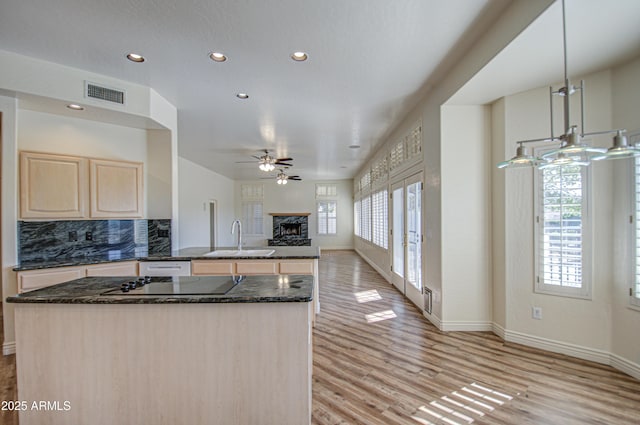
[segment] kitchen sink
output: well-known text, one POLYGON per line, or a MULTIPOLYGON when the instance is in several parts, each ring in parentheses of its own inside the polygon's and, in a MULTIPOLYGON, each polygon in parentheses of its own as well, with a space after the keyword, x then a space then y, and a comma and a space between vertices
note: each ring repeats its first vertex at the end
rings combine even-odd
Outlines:
POLYGON ((244 249, 242 250, 217 250, 206 253, 204 256, 211 257, 232 257, 255 256, 268 256, 272 255, 275 251, 274 249, 244 249))

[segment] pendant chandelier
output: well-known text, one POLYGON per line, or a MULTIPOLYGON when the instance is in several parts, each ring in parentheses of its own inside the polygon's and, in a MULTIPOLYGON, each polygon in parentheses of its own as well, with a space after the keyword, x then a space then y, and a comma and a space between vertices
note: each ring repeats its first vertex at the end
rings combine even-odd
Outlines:
POLYGON ((584 113, 584 81, 577 87, 571 85, 568 77, 567 60, 566 13, 565 0, 562 0, 563 45, 564 67, 564 86, 555 91, 550 86, 550 127, 551 137, 517 141, 518 146, 515 157, 497 164, 497 168, 512 168, 536 166, 540 168, 552 167, 572 164, 586 166, 592 161, 633 157, 640 156, 640 149, 636 146, 630 146, 624 134, 627 130, 621 129, 584 133, 585 126, 584 113), (553 119, 553 95, 561 96, 563 99, 564 135, 554 136, 553 119), (576 92, 580 91, 581 123, 581 134, 576 126, 570 124, 570 96, 576 92), (592 147, 582 141, 585 136, 603 135, 601 134, 614 134, 613 141, 613 146, 608 149, 592 147), (524 145, 535 142, 559 143, 559 147, 545 153, 538 157, 532 155, 530 149, 524 145))

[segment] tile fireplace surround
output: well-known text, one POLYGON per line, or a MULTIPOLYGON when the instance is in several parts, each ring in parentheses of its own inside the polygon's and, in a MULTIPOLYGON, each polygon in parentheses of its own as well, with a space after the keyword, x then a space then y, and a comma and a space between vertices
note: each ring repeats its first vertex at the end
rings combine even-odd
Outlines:
POLYGON ((311 246, 311 239, 308 238, 308 217, 311 213, 270 213, 273 217, 273 239, 268 239, 268 246, 311 246))

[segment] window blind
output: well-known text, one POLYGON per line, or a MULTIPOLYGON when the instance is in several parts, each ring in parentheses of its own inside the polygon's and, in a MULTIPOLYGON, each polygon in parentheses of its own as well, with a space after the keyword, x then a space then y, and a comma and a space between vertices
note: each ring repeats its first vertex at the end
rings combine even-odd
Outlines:
POLYGON ((263 235, 263 206, 262 201, 242 201, 242 221, 244 228, 244 233, 248 235, 263 235))
POLYGON ((361 217, 361 224, 362 228, 361 233, 361 237, 368 241, 371 241, 371 197, 367 196, 361 200, 361 208, 362 212, 361 217))
POLYGON ((362 217, 361 216, 361 202, 362 201, 358 200, 354 202, 354 231, 355 235, 361 237, 361 225, 360 225, 362 217))
POLYGON ((588 295, 589 289, 583 274, 583 261, 585 238, 585 221, 586 203, 584 178, 585 172, 579 165, 566 165, 558 167, 545 168, 538 171, 539 180, 537 197, 538 209, 537 223, 538 257, 538 274, 536 288, 542 291, 561 292, 578 295, 588 295))
POLYGON ((318 235, 333 235, 337 234, 337 205, 336 201, 319 201, 317 204, 317 209, 318 235))
POLYGON ((634 174, 635 178, 634 191, 634 243, 635 250, 634 255, 635 260, 634 275, 634 290, 631 298, 631 302, 633 305, 640 306, 640 157, 636 157, 634 165, 634 174))
POLYGON ((377 192, 372 195, 372 242, 381 247, 387 249, 388 247, 388 192, 386 189, 377 192))

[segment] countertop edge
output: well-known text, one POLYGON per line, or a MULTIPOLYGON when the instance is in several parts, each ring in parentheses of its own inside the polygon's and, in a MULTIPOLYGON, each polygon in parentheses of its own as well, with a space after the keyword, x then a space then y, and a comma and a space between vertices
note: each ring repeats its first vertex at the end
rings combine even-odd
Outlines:
MULTIPOLYGON (((39 270, 66 267, 85 266, 90 265, 134 261, 146 262, 153 261, 180 261, 203 260, 213 261, 226 260, 243 260, 254 259, 258 260, 273 259, 284 260, 307 259, 320 259, 319 249, 316 247, 310 247, 315 249, 316 253, 312 254, 278 254, 277 252, 269 256, 241 256, 215 257, 199 255, 164 255, 142 256, 133 256, 129 258, 106 259, 96 258, 85 258, 76 260, 70 259, 63 260, 59 263, 55 262, 41 264, 25 265, 26 266, 17 265, 11 269, 16 272, 22 271, 39 270)), ((187 250, 192 248, 184 248, 187 250)))

